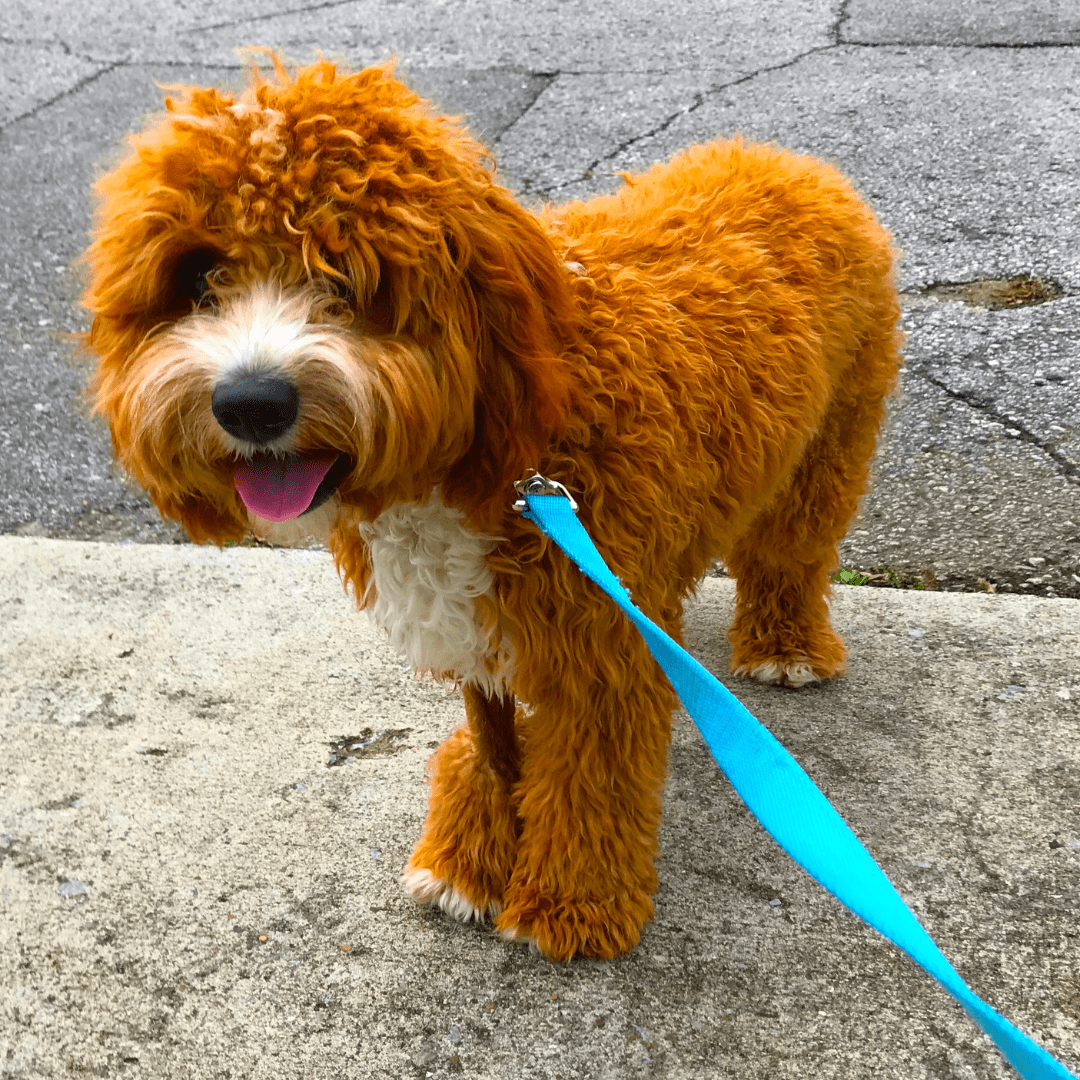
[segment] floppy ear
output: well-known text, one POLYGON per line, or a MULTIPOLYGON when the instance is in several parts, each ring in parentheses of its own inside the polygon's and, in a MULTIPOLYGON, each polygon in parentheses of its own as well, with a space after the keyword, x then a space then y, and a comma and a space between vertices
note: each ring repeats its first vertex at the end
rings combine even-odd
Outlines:
POLYGON ((455 228, 452 241, 459 249, 477 352, 477 390, 474 406, 474 439, 467 452, 444 480, 443 490, 453 504, 472 507, 478 520, 496 520, 513 499, 512 482, 536 466, 546 445, 565 428, 570 411, 571 377, 566 354, 574 335, 574 302, 563 267, 539 222, 500 187, 492 183, 471 208, 460 235, 455 228))

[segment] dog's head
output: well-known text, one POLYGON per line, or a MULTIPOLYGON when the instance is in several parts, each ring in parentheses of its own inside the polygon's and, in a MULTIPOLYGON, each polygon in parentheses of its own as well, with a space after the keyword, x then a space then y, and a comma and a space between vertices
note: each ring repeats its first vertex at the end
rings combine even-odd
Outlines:
POLYGON ((161 118, 132 141, 132 153, 97 184, 98 206, 84 303, 94 322, 85 342, 98 360, 92 388, 95 407, 109 422, 117 458, 166 515, 181 521, 195 539, 239 539, 255 519, 282 520, 297 517, 335 495, 339 516, 369 518, 396 501, 425 499, 434 486, 483 519, 566 419, 567 376, 560 356, 571 304, 564 269, 540 226, 492 178, 483 148, 456 122, 437 116, 383 66, 344 76, 326 61, 289 75, 276 60, 273 82, 255 74, 240 97, 210 89, 178 88, 161 118))

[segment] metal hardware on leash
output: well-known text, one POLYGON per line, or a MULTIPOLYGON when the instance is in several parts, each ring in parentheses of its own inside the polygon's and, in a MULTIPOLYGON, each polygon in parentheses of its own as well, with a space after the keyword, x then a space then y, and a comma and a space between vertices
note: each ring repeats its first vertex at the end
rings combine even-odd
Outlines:
POLYGON ((520 513, 524 513, 528 508, 524 495, 561 495, 567 499, 573 512, 577 513, 579 506, 564 485, 557 481, 549 479, 537 473, 533 474, 525 479, 514 482, 514 488, 521 497, 513 502, 513 508, 520 513))

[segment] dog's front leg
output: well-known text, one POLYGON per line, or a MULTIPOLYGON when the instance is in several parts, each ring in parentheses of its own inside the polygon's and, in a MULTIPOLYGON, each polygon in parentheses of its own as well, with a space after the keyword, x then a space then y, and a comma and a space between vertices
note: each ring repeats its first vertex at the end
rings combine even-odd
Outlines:
POLYGON ((456 919, 481 921, 499 912, 516 855, 518 825, 512 803, 512 788, 518 776, 518 757, 514 726, 515 705, 513 696, 491 698, 474 685, 464 685, 467 723, 458 728, 436 751, 429 766, 430 802, 423 833, 404 871, 403 884, 418 903, 434 903, 456 919))
POLYGON ((634 628, 624 619, 621 626, 599 628, 588 653, 578 655, 553 678, 532 685, 530 706, 520 711, 518 731, 522 757, 517 806, 522 825, 516 861, 497 927, 505 936, 532 943, 553 960, 568 960, 576 954, 607 959, 634 947, 654 909, 652 897, 657 885, 655 859, 671 719, 676 697, 634 628))

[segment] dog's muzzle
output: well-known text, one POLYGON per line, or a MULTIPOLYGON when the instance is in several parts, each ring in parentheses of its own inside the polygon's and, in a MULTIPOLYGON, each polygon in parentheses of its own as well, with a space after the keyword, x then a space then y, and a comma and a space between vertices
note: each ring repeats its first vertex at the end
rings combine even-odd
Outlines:
MULTIPOLYGON (((314 509, 329 499, 349 470, 350 459, 333 448, 299 453, 259 452, 239 462, 234 473, 234 486, 248 510, 258 518, 278 522, 294 519, 314 509)), ((247 372, 224 380, 214 389, 210 409, 221 428, 236 439, 258 446, 267 446, 286 435, 296 425, 300 409, 300 397, 294 385, 280 376, 247 372)))

